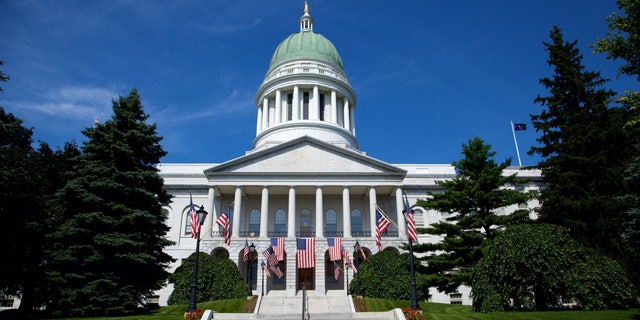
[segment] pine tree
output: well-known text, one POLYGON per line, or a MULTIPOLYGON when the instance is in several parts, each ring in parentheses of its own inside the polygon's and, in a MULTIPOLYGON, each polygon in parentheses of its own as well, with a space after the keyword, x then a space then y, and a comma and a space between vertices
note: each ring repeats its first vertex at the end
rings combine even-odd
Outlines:
POLYGON ((169 204, 170 198, 154 165, 166 154, 159 142, 163 139, 156 134, 156 125, 147 124, 148 115, 144 113, 138 92, 134 89, 130 94, 113 102, 113 117, 104 123, 82 131, 88 139, 84 144, 75 175, 59 194, 60 206, 64 208, 59 229, 51 235, 50 239, 53 244, 50 253, 52 269, 50 276, 59 289, 51 306, 55 314, 74 316, 101 315, 114 315, 132 312, 144 304, 145 297, 161 287, 169 275, 166 268, 173 259, 162 250, 172 243, 165 237, 167 232, 166 215, 161 206, 169 204))
POLYGON ((437 223, 426 229, 427 233, 444 237, 443 241, 435 244, 421 244, 414 246, 414 251, 428 253, 426 272, 430 285, 437 285, 439 290, 449 293, 456 291, 460 284, 470 284, 473 267, 483 255, 482 250, 488 241, 494 238, 503 227, 528 220, 528 210, 519 210, 509 215, 498 215, 498 209, 512 205, 526 203, 534 194, 517 189, 520 182, 515 175, 504 176, 503 171, 511 165, 509 159, 499 164, 493 159, 495 152, 491 151, 491 146, 484 144, 483 140, 477 137, 462 146, 463 159, 453 163, 456 169, 456 178, 446 181, 437 181, 438 185, 444 189, 444 193, 429 193, 427 199, 417 201, 418 205, 449 214, 445 222, 437 223))
POLYGON ((624 108, 609 108, 608 105, 615 92, 602 88, 607 80, 602 78, 599 72, 586 71, 582 63, 582 56, 576 47, 577 41, 565 42, 560 28, 556 26, 550 31, 551 43, 545 43, 546 50, 549 54, 548 64, 553 67, 554 75, 539 80, 549 91, 549 96, 538 96, 534 101, 544 107, 540 114, 531 116, 534 127, 543 134, 537 141, 541 144, 530 149, 529 154, 539 153, 544 159, 539 163, 547 186, 541 193, 540 220, 567 227, 574 238, 587 246, 616 256, 621 253, 620 236, 623 221, 623 207, 619 197, 625 192, 623 173, 625 164, 631 155, 631 136, 621 128, 629 119, 629 111, 624 108))

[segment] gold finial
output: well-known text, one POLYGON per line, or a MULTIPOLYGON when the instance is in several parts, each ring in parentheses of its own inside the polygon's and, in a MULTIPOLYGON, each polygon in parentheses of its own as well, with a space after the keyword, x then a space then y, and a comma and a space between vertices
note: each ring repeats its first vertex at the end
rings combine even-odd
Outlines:
POLYGON ((308 14, 309 12, 308 2, 306 1, 305 0, 304 13, 304 14, 308 14))

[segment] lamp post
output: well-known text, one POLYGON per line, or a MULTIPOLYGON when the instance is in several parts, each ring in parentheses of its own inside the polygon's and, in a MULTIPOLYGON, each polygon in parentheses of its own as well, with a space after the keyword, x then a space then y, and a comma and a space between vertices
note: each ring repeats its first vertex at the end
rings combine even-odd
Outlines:
POLYGON ((202 205, 196 212, 198 218, 199 226, 197 234, 196 243, 196 252, 194 266, 193 279, 191 287, 191 294, 189 307, 189 311, 193 311, 197 310, 196 301, 197 277, 198 268, 199 252, 200 234, 200 230, 208 213, 204 209, 202 205))
POLYGON ((261 264, 262 270, 262 277, 261 292, 261 296, 264 296, 264 284, 265 268, 265 263, 263 260, 261 264))
POLYGON ((345 264, 345 268, 346 282, 346 287, 347 291, 346 295, 349 296, 349 280, 348 273, 349 263, 347 263, 345 264))
POLYGON ((252 265, 254 258, 253 258, 255 251, 255 245, 252 243, 249 247, 249 252, 248 267, 247 274, 248 292, 248 296, 252 296, 252 282, 253 272, 252 265))
MULTIPOLYGON (((356 268, 357 270, 359 266, 359 265, 357 257, 358 248, 360 248, 360 246, 357 240, 353 247, 354 249, 354 257, 353 262, 356 268)), ((356 282, 357 288, 356 292, 359 297, 360 295, 360 277, 358 274, 356 282)), ((354 274, 354 278, 356 278, 355 272, 354 274)))

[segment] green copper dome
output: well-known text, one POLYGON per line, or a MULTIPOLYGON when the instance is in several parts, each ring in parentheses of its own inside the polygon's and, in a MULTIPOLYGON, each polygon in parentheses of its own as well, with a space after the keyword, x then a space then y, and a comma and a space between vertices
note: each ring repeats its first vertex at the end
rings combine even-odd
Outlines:
POLYGON ((298 58, 309 58, 321 60, 338 66, 342 71, 343 67, 341 59, 334 45, 327 39, 323 36, 310 30, 304 30, 297 33, 292 34, 280 43, 276 49, 271 59, 269 67, 270 69, 282 62, 298 58))

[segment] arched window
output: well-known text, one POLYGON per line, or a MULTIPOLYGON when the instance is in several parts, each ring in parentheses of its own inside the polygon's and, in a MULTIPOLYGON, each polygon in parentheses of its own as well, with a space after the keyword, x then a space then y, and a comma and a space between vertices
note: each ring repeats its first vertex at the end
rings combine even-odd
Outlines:
POLYGON ((260 211, 256 209, 252 209, 250 213, 249 218, 249 232, 252 233, 259 234, 260 230, 260 211))
POLYGON ((415 223, 416 227, 423 227, 424 225, 424 212, 420 209, 414 209, 413 211, 415 223))
POLYGON ((282 209, 278 209, 275 214, 275 223, 274 225, 276 234, 280 234, 287 231, 286 228, 286 212, 282 209))
POLYGON ((330 209, 326 211, 326 216, 325 229, 326 235, 330 236, 335 234, 337 230, 337 215, 335 210, 331 209, 330 209))
POLYGON ((313 236, 312 231, 313 227, 312 224, 311 211, 307 209, 303 209, 300 213, 300 232, 301 236, 305 236, 308 237, 313 236))
POLYGON ((189 212, 189 206, 187 206, 183 211, 184 220, 183 218, 184 224, 184 235, 186 236, 190 236, 191 234, 191 230, 189 212))
POLYGON ((355 209, 357 210, 352 210, 351 215, 351 230, 354 235, 359 235, 362 231, 362 214, 359 210, 355 209))

